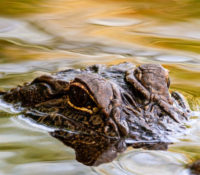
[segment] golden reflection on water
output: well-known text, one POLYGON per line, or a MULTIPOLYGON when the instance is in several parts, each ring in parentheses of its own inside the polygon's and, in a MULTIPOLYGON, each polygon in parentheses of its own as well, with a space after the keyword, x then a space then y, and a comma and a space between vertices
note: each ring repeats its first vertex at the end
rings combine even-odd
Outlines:
MULTIPOLYGON (((200 19, 200 0, 153 0, 149 1, 145 0, 77 0, 0 0, 0 89, 9 89, 25 82, 30 81, 35 77, 68 68, 80 68, 94 64, 102 64, 111 65, 126 61, 132 62, 136 64, 149 63, 159 63, 164 65, 170 72, 172 90, 177 90, 184 94, 193 110, 200 111, 200 19)), ((73 151, 52 138, 43 130, 31 126, 14 117, 9 117, 1 111, 0 126, 0 174, 8 174, 31 175, 35 173, 42 174, 90 174, 131 174, 136 173, 145 174, 174 174, 176 169, 176 174, 187 175, 183 165, 200 158, 200 136, 199 123, 194 120, 187 134, 178 142, 170 147, 170 152, 148 152, 129 149, 129 152, 122 154, 115 162, 92 169, 79 164, 74 159, 73 151), (144 163, 142 171, 140 161, 142 156, 148 158, 144 163), (159 160, 163 161, 164 172, 159 171, 159 160)))

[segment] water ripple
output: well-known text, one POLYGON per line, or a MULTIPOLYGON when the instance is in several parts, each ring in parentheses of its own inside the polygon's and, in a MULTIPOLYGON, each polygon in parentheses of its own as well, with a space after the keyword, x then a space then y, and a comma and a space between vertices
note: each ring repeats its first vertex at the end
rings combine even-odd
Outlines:
POLYGON ((0 18, 0 38, 11 39, 11 38, 16 39, 22 40, 24 43, 41 44, 47 44, 50 39, 52 39, 52 36, 40 31, 36 28, 28 23, 28 22, 20 20, 5 18, 0 18))
POLYGON ((119 163, 121 167, 129 172, 132 172, 133 174, 148 175, 153 175, 151 174, 157 175, 161 175, 159 174, 166 175, 175 175, 173 174, 180 175, 188 175, 187 171, 184 169, 183 165, 186 161, 187 160, 183 155, 175 153, 163 151, 144 151, 140 150, 142 151, 132 151, 120 157, 119 162, 119 163), (142 170, 141 172, 141 168, 142 166, 142 170))
POLYGON ((173 63, 178 62, 188 62, 192 60, 192 58, 184 56, 176 55, 160 55, 156 57, 155 56, 156 60, 160 61, 169 62, 175 62, 173 63))
POLYGON ((141 23, 141 20, 137 19, 120 18, 104 18, 106 19, 101 18, 103 19, 91 19, 90 18, 89 23, 98 25, 107 26, 117 27, 128 26, 135 25, 141 23))

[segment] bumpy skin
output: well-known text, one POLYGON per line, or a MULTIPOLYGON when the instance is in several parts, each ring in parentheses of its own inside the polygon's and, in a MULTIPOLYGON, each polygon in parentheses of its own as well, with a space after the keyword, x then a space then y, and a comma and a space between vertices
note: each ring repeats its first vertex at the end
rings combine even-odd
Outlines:
POLYGON ((25 116, 30 118, 39 123, 55 128, 56 131, 49 133, 54 137, 60 140, 65 144, 75 149, 77 160, 87 165, 99 165, 99 164, 112 161, 117 155, 117 153, 122 152, 129 146, 136 148, 159 149, 167 149, 167 145, 171 142, 169 138, 173 135, 184 130, 184 124, 187 120, 188 110, 180 94, 174 91, 170 96, 169 89, 169 82, 168 71, 159 65, 153 64, 147 64, 136 67, 130 63, 125 63, 119 65, 108 67, 100 65, 94 65, 83 70, 73 69, 59 72, 50 76, 45 75, 38 78, 29 83, 11 90, 3 95, 3 99, 8 102, 15 104, 15 107, 25 107, 21 109, 25 116))
POLYGON ((200 175, 200 159, 198 160, 197 160, 189 166, 191 173, 191 175, 200 175))

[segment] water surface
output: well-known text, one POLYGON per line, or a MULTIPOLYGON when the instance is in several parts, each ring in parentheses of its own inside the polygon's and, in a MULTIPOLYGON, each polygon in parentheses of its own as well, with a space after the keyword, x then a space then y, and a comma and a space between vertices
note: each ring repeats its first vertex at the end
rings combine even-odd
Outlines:
POLYGON ((199 119, 200 101, 200 2, 196 0, 153 0, 149 1, 145 0, 87 0, 83 1, 79 0, 0 0, 0 90, 6 90, 28 81, 42 74, 47 74, 70 68, 80 68, 94 64, 103 64, 110 65, 128 61, 136 64, 149 63, 161 63, 169 70, 172 84, 171 90, 177 90, 185 95, 192 110, 196 111, 186 134, 181 136, 175 144, 171 145, 169 151, 164 151, 128 150, 111 163, 102 165, 98 167, 86 167, 75 160, 74 151, 48 135, 46 128, 41 127, 22 120, 20 116, 8 106, 1 104, 0 109, 0 175, 34 175, 38 174, 59 175, 123 175, 188 175, 188 170, 185 165, 200 158, 200 123, 199 119))

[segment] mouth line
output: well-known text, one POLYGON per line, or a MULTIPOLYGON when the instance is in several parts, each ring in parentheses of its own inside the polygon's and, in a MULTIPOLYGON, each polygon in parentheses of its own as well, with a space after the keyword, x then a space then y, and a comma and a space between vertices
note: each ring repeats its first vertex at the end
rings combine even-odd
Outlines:
POLYGON ((155 144, 162 143, 168 144, 170 144, 174 143, 169 141, 155 140, 148 141, 146 140, 142 140, 138 141, 133 139, 127 138, 126 140, 125 138, 125 143, 128 144, 137 144, 141 143, 146 144, 153 144, 151 145, 155 144))
MULTIPOLYGON (((96 135, 103 136, 103 137, 108 139, 119 140, 120 138, 121 137, 113 136, 109 136, 99 132, 94 131, 94 129, 90 128, 86 125, 85 125, 80 122, 76 121, 61 114, 58 114, 57 112, 56 117, 60 117, 65 120, 69 121, 72 125, 78 128, 79 129, 71 130, 69 125, 69 129, 64 128, 63 126, 61 127, 56 127, 52 126, 52 127, 54 130, 55 131, 62 131, 68 133, 79 135, 83 134, 88 135, 96 135), (84 132, 87 130, 88 130, 88 132, 84 132)), ((46 118, 51 116, 47 114, 49 113, 44 113, 40 111, 36 110, 28 110, 24 112, 23 111, 23 115, 27 115, 30 116, 30 115, 34 117, 34 116, 38 118, 38 117, 42 117, 46 118)), ((39 122, 42 124, 45 124, 41 122, 39 122)), ((32 118, 31 116, 30 118, 32 118)))
POLYGON ((70 134, 79 135, 85 135, 89 136, 94 135, 102 136, 107 139, 114 140, 112 141, 116 140, 120 140, 120 138, 118 137, 107 136, 104 134, 99 133, 95 132, 93 134, 85 132, 79 131, 73 131, 65 129, 55 129, 54 132, 57 131, 62 131, 70 134))

